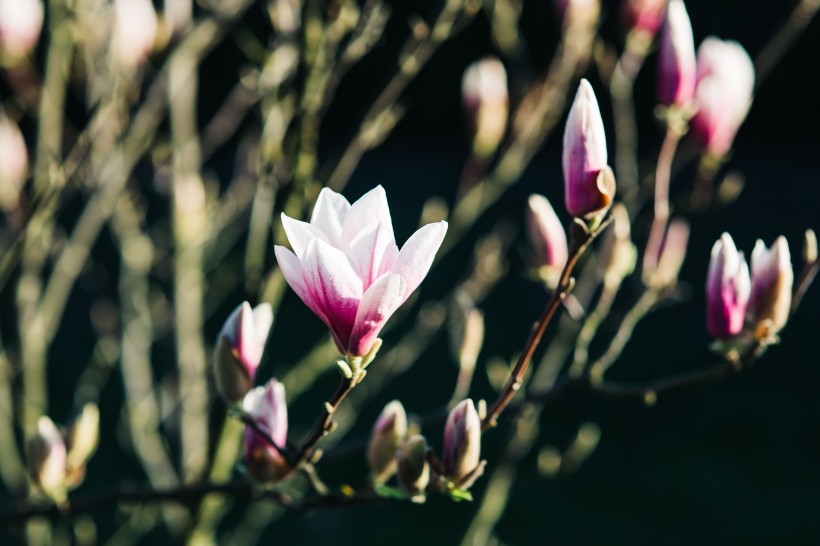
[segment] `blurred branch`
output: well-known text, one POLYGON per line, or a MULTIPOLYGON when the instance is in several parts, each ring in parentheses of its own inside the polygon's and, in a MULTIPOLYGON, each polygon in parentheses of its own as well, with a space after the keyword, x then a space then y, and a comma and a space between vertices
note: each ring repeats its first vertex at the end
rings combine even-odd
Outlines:
POLYGON ((755 59, 755 88, 759 88, 762 83, 770 74, 800 37, 816 15, 820 7, 820 0, 800 0, 781 29, 775 34, 755 59))

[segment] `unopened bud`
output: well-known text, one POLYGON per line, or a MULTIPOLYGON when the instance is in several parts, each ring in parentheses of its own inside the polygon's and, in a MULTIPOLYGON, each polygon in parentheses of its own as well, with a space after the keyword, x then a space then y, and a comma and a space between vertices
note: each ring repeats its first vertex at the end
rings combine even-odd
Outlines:
POLYGON ((247 394, 243 401, 243 409, 254 421, 258 427, 268 438, 262 436, 250 427, 246 427, 244 440, 245 448, 245 459, 248 470, 253 477, 262 482, 276 482, 290 474, 292 470, 280 451, 285 449, 287 440, 288 422, 286 400, 284 385, 272 378, 265 386, 256 387, 247 394), (277 447, 272 446, 268 440, 272 440, 277 447))
POLYGON ((66 465, 66 446, 62 435, 50 418, 43 416, 38 419, 36 433, 28 440, 28 468, 33 481, 42 492, 56 500, 61 500, 65 493, 66 465))
POLYGON ((538 269, 540 276, 553 287, 557 282, 568 258, 568 245, 565 231, 561 222, 548 200, 542 195, 534 194, 529 197, 526 217, 527 231, 531 246, 533 259, 533 266, 538 269))
POLYGON ((496 58, 485 58, 470 65, 465 71, 462 81, 462 97, 464 109, 473 138, 473 151, 477 156, 486 158, 493 155, 505 134, 508 120, 508 101, 507 76, 503 64, 496 58))
POLYGON ((67 465, 69 474, 84 473, 84 468, 89 460, 96 450, 99 442, 99 410, 96 404, 88 403, 83 407, 81 412, 74 421, 68 431, 66 444, 68 452, 67 457, 67 465))
POLYGON ((804 238, 803 255, 804 261, 808 264, 816 262, 818 258, 818 243, 816 235, 814 231, 808 228, 805 233, 804 238))
POLYGON ((44 16, 44 12, 42 0, 0 0, 0 53, 13 63, 17 63, 30 54, 38 42, 41 31, 44 16))
POLYGON ((151 0, 115 0, 113 5, 114 13, 113 35, 111 45, 114 62, 122 69, 128 71, 135 70, 147 59, 153 48, 157 36, 158 24, 156 12, 151 0))
POLYGON ((427 459, 427 443, 425 437, 417 434, 409 437, 396 454, 399 484, 402 490, 415 502, 423 502, 426 498, 425 491, 430 479, 430 471, 427 459))
POLYGON ((753 250, 751 258, 751 296, 748 310, 750 319, 756 326, 756 331, 760 337, 769 337, 774 335, 782 329, 788 320, 790 312, 794 277, 788 244, 783 236, 777 238, 771 248, 767 249, 762 241, 758 240, 753 250))
POLYGON ((26 178, 28 169, 28 153, 24 139, 17 124, 0 112, 0 209, 11 211, 18 206, 21 190, 26 178))
POLYGON ((644 281, 646 285, 658 289, 673 286, 677 281, 679 273, 685 259, 690 229, 688 222, 682 219, 674 219, 669 226, 660 253, 656 268, 652 270, 645 267, 644 272, 644 281))
POLYGON ((445 425, 444 438, 443 466, 447 477, 451 479, 458 488, 479 467, 480 461, 481 437, 481 422, 472 400, 466 399, 457 405, 449 414, 445 425))
POLYGON ((263 303, 252 309, 247 302, 243 302, 232 313, 223 325, 214 354, 214 371, 218 389, 223 398, 231 404, 240 401, 252 388, 256 371, 261 361, 273 320, 272 310, 269 304, 263 303))
POLYGON ((650 36, 654 36, 662 24, 667 5, 667 0, 624 0, 622 7, 622 18, 626 27, 631 30, 648 33, 650 36))
POLYGON ((670 0, 660 39, 658 73, 658 96, 661 104, 681 108, 690 103, 693 99, 695 90, 696 66, 694 41, 690 19, 682 0, 670 0))
POLYGON ((634 271, 637 259, 637 250, 631 239, 631 230, 629 216, 626 207, 619 203, 612 207, 613 224, 605 233, 600 255, 600 266, 605 285, 611 288, 617 287, 629 275, 634 271))
POLYGON ((396 453, 407 435, 407 418, 403 405, 397 399, 387 404, 379 416, 372 430, 367 452, 367 459, 375 484, 382 483, 391 477, 396 469, 396 453))
POLYGON ((484 317, 482 312, 474 307, 470 307, 469 309, 465 310, 462 319, 456 327, 454 339, 454 351, 460 368, 464 370, 473 370, 481 350, 484 338, 484 317))
POLYGON ((707 327, 711 335, 718 340, 726 340, 742 332, 751 289, 749 269, 742 253, 738 252, 729 233, 724 233, 713 247, 708 271, 706 287, 707 311, 707 327))

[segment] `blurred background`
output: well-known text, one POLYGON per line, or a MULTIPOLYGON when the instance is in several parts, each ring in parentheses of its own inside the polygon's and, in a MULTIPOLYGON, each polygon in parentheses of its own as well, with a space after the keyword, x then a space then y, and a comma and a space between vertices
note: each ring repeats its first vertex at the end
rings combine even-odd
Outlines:
MULTIPOLYGON (((776 345, 748 371, 722 382, 660 397, 653 406, 578 391, 547 406, 538 421, 539 445, 517 462, 507 505, 495 527, 473 544, 817 544, 820 537, 817 509, 820 486, 820 366, 815 337, 820 323, 820 292, 814 287, 776 345), (575 443, 580 430, 599 438, 597 446, 574 467, 556 471, 549 457, 575 443)), ((805 228, 820 229, 820 57, 820 22, 814 20, 760 87, 723 170, 744 184, 736 201, 691 218, 690 248, 682 271, 679 301, 655 310, 638 328, 610 376, 623 381, 645 381, 716 363, 705 327, 703 286, 712 243, 726 230, 748 255, 758 237, 770 244, 777 235, 786 235, 797 268, 805 228)), ((419 213, 432 195, 452 203, 470 146, 461 101, 461 76, 469 63, 497 52, 487 11, 481 10, 465 29, 441 46, 402 96, 407 111, 383 144, 364 155, 343 193, 351 202, 377 184, 385 186, 399 244, 416 229, 419 213)), ((124 431, 123 386, 117 367, 99 364, 99 336, 118 331, 119 254, 106 227, 75 286, 48 355, 48 398, 54 420, 67 421, 90 369, 98 369, 101 441, 77 496, 108 490, 118 483, 142 484, 147 480, 124 431)), ((442 299, 465 272, 476 242, 497 226, 512 239, 502 258, 510 271, 478 306, 485 314, 486 334, 470 396, 493 400, 492 364, 515 358, 549 294, 528 276, 523 214, 530 193, 546 194, 566 222, 560 161, 563 118, 520 178, 465 235, 464 240, 435 267, 421 288, 421 298, 442 299)), ((496 495, 484 477, 473 488, 476 503, 457 503, 433 495, 424 506, 392 502, 282 516, 264 502, 223 499, 225 514, 215 534, 218 544, 460 544, 486 495, 496 495)), ((383 404, 398 397, 412 415, 428 416, 447 404, 457 372, 446 335, 436 335, 411 367, 376 393, 361 409, 348 436, 326 455, 321 474, 330 484, 361 484, 367 471, 360 448, 383 404)), ((414 16, 429 19, 441 3, 423 0, 391 3, 392 13, 380 42, 341 82, 320 128, 319 164, 338 156, 392 72, 414 16)), ((754 58, 789 17, 797 1, 687 0, 696 44, 709 35, 738 40, 754 58)), ((253 5, 201 65, 197 117, 204 124, 225 101, 247 61, 250 37, 263 44, 273 39, 263 1, 253 5)), ((285 377, 305 352, 326 334, 323 324, 286 288, 259 377, 285 377)), ((504 59, 510 74, 510 99, 513 104, 533 77, 545 70, 559 42, 561 27, 551 2, 522 1, 521 31, 527 47, 517 59, 504 59)), ((240 301, 253 297, 248 285, 222 289, 221 280, 240 274, 246 235, 240 235, 207 274, 204 333, 209 352, 225 317, 240 301)), ((655 55, 653 51, 634 84, 641 174, 651 174, 663 135, 655 116, 655 55)), ((94 516, 98 543, 171 543, 166 529, 123 531, 124 513, 133 521, 157 516, 148 509, 109 507, 94 516)), ((145 194, 146 230, 168 230, 168 174, 141 163, 133 178, 145 194)), ((234 136, 205 162, 202 170, 224 190, 246 145, 242 135, 263 125, 258 109, 251 109, 234 136)), ((289 410, 293 439, 308 431, 336 378, 326 373, 289 410)), ((174 387, 175 349, 171 335, 157 338, 150 353, 160 399, 174 387)), ((510 418, 502 418, 501 426, 485 435, 483 451, 491 473, 510 438, 510 418)), ((601 36, 611 45, 624 43, 618 1, 603 1, 601 36)), ((3 289, 0 321, 4 338, 17 335, 15 300, 11 281, 3 289)), ((596 90, 610 138, 611 106, 594 63, 584 73, 596 90)), ((159 290, 170 291, 173 256, 158 256, 151 276, 159 290)), ((173 408, 164 408, 167 449, 176 454, 178 427, 173 408)), ((672 197, 691 185, 695 167, 685 164, 672 180, 672 197)), ((77 196, 65 204, 60 224, 72 227, 85 202, 77 196)), ((82 92, 68 88, 68 119, 83 117, 82 92)), ((218 438, 225 411, 217 400, 208 425, 211 438, 218 438)), ((402 323, 383 335, 386 348, 403 337, 413 325, 402 323)), ((424 427, 433 447, 441 448, 441 421, 424 427)), ((35 137, 36 119, 24 118, 20 125, 28 141, 35 137)), ((603 334, 614 332, 623 316, 617 310, 602 327, 603 334)), ((626 301, 639 291, 639 283, 627 283, 620 296, 626 301)), ((163 61, 161 53, 149 59, 148 79, 163 61)), ((41 70, 45 60, 41 46, 33 63, 41 70)), ((273 254, 267 251, 264 267, 273 267, 273 254)), ((0 97, 13 92, 4 79, 0 97)), ((79 544, 82 531, 67 532, 79 544)), ((542 347, 556 334, 553 324, 542 347)), ((0 490, 3 507, 11 500, 0 490)))

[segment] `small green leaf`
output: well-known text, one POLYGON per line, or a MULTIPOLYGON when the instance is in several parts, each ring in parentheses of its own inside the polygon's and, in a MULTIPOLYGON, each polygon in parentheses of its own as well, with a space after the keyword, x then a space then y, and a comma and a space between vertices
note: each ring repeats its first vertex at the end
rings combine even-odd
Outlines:
POLYGON ((377 485, 375 488, 375 493, 379 496, 384 498, 393 499, 398 499, 405 500, 406 496, 400 489, 393 487, 385 485, 377 485))
POLYGON ((469 491, 460 489, 453 489, 449 491, 450 498, 457 502, 467 501, 468 502, 473 502, 473 496, 469 491))

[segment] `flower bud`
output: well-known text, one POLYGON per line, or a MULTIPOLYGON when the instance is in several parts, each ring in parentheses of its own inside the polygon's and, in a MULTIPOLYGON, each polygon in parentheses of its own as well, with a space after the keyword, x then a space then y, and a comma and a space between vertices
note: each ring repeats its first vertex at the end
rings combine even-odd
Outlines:
POLYGON ((114 0, 114 27, 111 48, 114 62, 122 69, 126 71, 132 71, 139 67, 147 58, 153 49, 157 34, 158 27, 157 16, 151 0, 114 0))
POLYGON ((686 8, 682 0, 670 0, 665 21, 660 35, 658 78, 658 96, 661 104, 680 108, 685 106, 693 99, 695 91, 696 64, 694 42, 691 24, 686 8))
POLYGON ((472 399, 466 399, 453 408, 450 412, 445 425, 444 438, 443 465, 446 476, 452 480, 458 488, 479 467, 480 461, 481 435, 481 422, 472 399))
POLYGON ((720 341, 737 335, 742 331, 751 289, 749 270, 742 253, 738 252, 729 233, 724 233, 713 247, 708 272, 706 288, 707 310, 707 328, 711 335, 720 341))
POLYGON ((38 42, 43 22, 44 12, 42 0, 0 0, 0 53, 14 64, 30 54, 38 42))
POLYGON ((565 205, 572 216, 590 219, 602 217, 610 207, 615 193, 615 180, 611 170, 607 165, 606 139, 603 122, 595 95, 589 82, 583 78, 580 84, 566 123, 563 144, 563 159, 562 163, 565 189, 565 205))
POLYGON ((560 221, 549 202, 543 195, 534 194, 529 197, 526 215, 527 230, 531 246, 533 259, 533 266, 537 268, 541 277, 552 285, 557 284, 558 279, 568 259, 568 248, 566 234, 560 221))
POLYGON ((604 233, 604 239, 600 255, 600 267, 605 285, 612 288, 619 286, 623 280, 634 271, 637 259, 637 250, 631 239, 631 229, 629 216, 625 206, 619 203, 612 208, 613 226, 604 233))
POLYGON ((406 437, 407 431, 407 418, 402 403, 395 399, 386 405, 379 416, 372 430, 367 452, 367 459, 375 484, 382 483, 391 477, 396 469, 396 452, 406 437))
POLYGON ((497 59, 489 57, 471 64, 464 73, 462 80, 462 97, 464 109, 473 138, 473 152, 480 157, 489 157, 495 152, 506 131, 508 116, 508 100, 507 77, 503 64, 497 59))
POLYGON ((66 446, 62 435, 50 418, 42 416, 38 419, 36 432, 29 440, 27 454, 29 472, 34 482, 42 492, 56 500, 61 500, 65 492, 66 466, 66 446))
POLYGON ((648 267, 649 257, 645 255, 643 275, 645 284, 650 287, 658 289, 672 286, 677 282, 678 276, 686 255, 689 233, 689 223, 682 219, 674 219, 669 226, 662 246, 660 250, 660 255, 656 265, 648 267))
POLYGON ((396 457, 399 483, 402 490, 415 502, 425 502, 425 491, 430 479, 430 471, 427 459, 427 445, 425 437, 417 434, 409 437, 397 452, 396 457))
POLYGON ((667 6, 667 0, 625 0, 622 4, 622 19, 626 27, 632 31, 641 32, 654 36, 663 23, 665 11, 667 6))
POLYGON ((17 124, 0 112, 0 209, 10 211, 17 208, 22 187, 27 177, 28 165, 28 153, 24 139, 17 124))
POLYGON ((460 369, 472 372, 474 369, 483 344, 485 331, 484 316, 482 312, 473 306, 463 310, 463 315, 454 330, 453 343, 454 354, 460 369))
POLYGON ((750 320, 757 326, 756 333, 762 337, 773 336, 784 327, 789 317, 792 297, 792 289, 794 277, 788 244, 784 237, 780 235, 769 250, 761 240, 757 241, 751 256, 751 294, 748 311, 750 320))
POLYGON ((87 403, 70 427, 67 436, 67 466, 70 473, 80 472, 84 474, 84 468, 88 461, 97 449, 99 438, 99 410, 95 403, 87 403))
MULTIPOLYGON (((284 385, 272 378, 265 386, 256 387, 245 396, 242 403, 244 411, 249 414, 259 428, 281 449, 286 449, 288 422, 286 400, 284 385)), ((278 449, 270 444, 266 439, 250 427, 246 427, 244 439, 246 464, 249 472, 253 477, 261 482, 277 482, 289 474, 293 470, 278 449)))
POLYGON ((256 371, 261 361, 273 320, 272 307, 264 302, 252 310, 248 302, 243 302, 232 313, 223 325, 214 354, 214 367, 217 384, 220 393, 226 401, 233 403, 241 400, 252 387, 256 371))
POLYGON ((697 60, 696 90, 695 95, 698 105, 698 109, 691 123, 691 130, 695 138, 707 154, 719 158, 723 157, 730 149, 738 129, 744 120, 751 102, 754 88, 754 66, 748 54, 737 42, 724 41, 711 37, 705 39, 698 49, 697 60))

